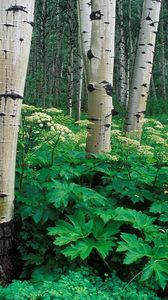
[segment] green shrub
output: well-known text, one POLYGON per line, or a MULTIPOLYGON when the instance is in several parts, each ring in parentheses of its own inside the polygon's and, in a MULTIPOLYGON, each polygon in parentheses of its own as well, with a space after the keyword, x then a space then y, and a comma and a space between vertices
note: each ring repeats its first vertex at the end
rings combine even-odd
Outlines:
POLYGON ((12 284, 5 288, 0 288, 0 300, 54 300, 58 299, 71 300, 125 300, 157 300, 161 299, 155 294, 155 292, 143 286, 136 282, 128 284, 122 281, 113 273, 111 277, 107 278, 103 281, 100 277, 96 275, 87 269, 82 269, 78 271, 72 271, 67 274, 69 275, 61 275, 60 279, 50 281, 46 281, 44 275, 43 281, 38 282, 38 272, 36 275, 37 277, 34 277, 34 281, 14 281, 12 284))
MULTIPOLYGON (((16 184, 16 212, 22 221, 22 227, 19 236, 19 250, 21 254, 21 258, 24 262, 23 278, 29 278, 34 268, 42 267, 48 263, 62 267, 63 265, 68 268, 73 259, 72 265, 84 259, 86 264, 92 254, 97 262, 93 266, 102 272, 101 264, 105 264, 107 270, 115 268, 122 279, 126 275, 128 280, 137 275, 138 279, 150 283, 155 282, 155 289, 161 288, 165 290, 168 279, 167 254, 167 218, 168 214, 167 195, 168 170, 167 155, 168 146, 166 140, 167 119, 163 118, 161 123, 153 119, 146 120, 141 146, 138 141, 124 136, 120 128, 122 122, 113 123, 112 140, 113 146, 111 154, 99 154, 87 159, 76 143, 66 136, 66 141, 57 148, 57 138, 49 140, 49 134, 48 121, 42 119, 44 126, 37 131, 33 130, 28 137, 20 137, 20 142, 18 150, 18 156, 16 184), (123 271, 129 263, 132 272, 123 271)), ((80 132, 85 132, 86 123, 82 121, 82 126, 76 125, 76 130, 83 127, 80 132)), ((51 119, 55 118, 53 110, 51 119)), ((39 126, 34 121, 33 126, 39 126)), ((57 114, 62 118, 62 113, 57 114)), ((32 116, 27 120, 31 121, 32 116)))

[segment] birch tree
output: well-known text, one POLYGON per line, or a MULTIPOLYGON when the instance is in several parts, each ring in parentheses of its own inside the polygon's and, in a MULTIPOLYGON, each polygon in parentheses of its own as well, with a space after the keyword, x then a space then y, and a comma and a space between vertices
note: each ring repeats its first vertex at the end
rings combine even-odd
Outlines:
POLYGON ((34 0, 0 0, 0 17, 1 21, 0 26, 0 282, 6 282, 11 280, 12 260, 11 261, 12 252, 13 217, 14 210, 14 193, 15 171, 16 148, 19 123, 21 107, 23 96, 31 40, 33 20, 34 4, 34 0))
POLYGON ((87 54, 90 48, 91 38, 91 33, 92 23, 90 18, 91 12, 91 0, 78 0, 77 5, 78 3, 78 15, 79 23, 80 41, 80 45, 83 56, 84 64, 85 81, 88 83, 89 69, 89 64, 90 66, 88 59, 87 54))
POLYGON ((114 53, 115 20, 115 16, 116 0, 106 0, 102 1, 98 0, 92 0, 92 11, 90 17, 92 23, 91 46, 87 54, 87 58, 89 66, 88 102, 88 118, 89 122, 86 149, 87 153, 109 152, 111 149, 110 137, 111 129, 112 101, 113 75, 114 53))
POLYGON ((119 22, 119 31, 120 35, 119 48, 119 99, 122 106, 126 107, 127 103, 127 89, 130 87, 127 87, 127 82, 128 84, 127 77, 127 68, 126 49, 126 44, 124 28, 124 19, 123 4, 123 0, 120 0, 118 3, 119 22))
POLYGON ((150 83, 152 72, 153 59, 155 50, 155 43, 158 26, 161 4, 161 0, 144 0, 140 27, 138 43, 133 73, 133 76, 130 90, 130 94, 127 113, 126 115, 125 130, 127 132, 134 132, 133 134, 140 139, 141 135, 144 115, 146 110, 146 104, 149 91, 150 83))
POLYGON ((67 77, 68 81, 67 100, 68 115, 72 115, 73 98, 74 90, 74 49, 74 5, 73 0, 68 0, 67 8, 68 16, 69 33, 68 48, 68 60, 67 77))

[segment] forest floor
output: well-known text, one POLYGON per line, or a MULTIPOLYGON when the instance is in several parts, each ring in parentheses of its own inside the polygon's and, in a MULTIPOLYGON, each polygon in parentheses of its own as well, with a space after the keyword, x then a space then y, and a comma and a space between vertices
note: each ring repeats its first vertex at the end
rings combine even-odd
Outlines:
POLYGON ((15 262, 15 280, 9 286, 4 288, 0 287, 0 299, 20 300, 25 299, 37 300, 41 299, 90 300, 112 300, 133 299, 144 300, 167 299, 168 261, 168 237, 167 233, 168 209, 168 119, 165 114, 145 119, 141 143, 124 135, 122 130, 123 122, 120 118, 115 117, 112 126, 112 152, 107 154, 95 154, 90 159, 86 158, 85 151, 86 131, 88 123, 86 119, 76 122, 70 117, 64 116, 62 111, 54 108, 46 109, 23 105, 22 118, 22 125, 20 129, 17 158, 15 215, 17 234, 15 243, 17 249, 15 262))

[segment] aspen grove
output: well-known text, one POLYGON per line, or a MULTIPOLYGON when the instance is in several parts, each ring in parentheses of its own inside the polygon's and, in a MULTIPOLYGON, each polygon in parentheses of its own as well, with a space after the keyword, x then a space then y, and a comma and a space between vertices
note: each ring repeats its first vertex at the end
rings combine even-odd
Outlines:
POLYGON ((168 116, 168 33, 168 0, 5 0, 0 0, 0 200, 0 300, 45 300, 54 299, 77 300, 81 299, 96 300, 166 300, 168 296, 168 116))

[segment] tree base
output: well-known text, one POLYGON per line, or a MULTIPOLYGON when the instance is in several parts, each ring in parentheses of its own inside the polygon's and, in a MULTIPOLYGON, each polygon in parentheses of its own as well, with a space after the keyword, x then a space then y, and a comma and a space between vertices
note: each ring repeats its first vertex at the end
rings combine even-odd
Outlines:
POLYGON ((0 284, 4 284, 3 285, 10 283, 8 282, 11 282, 13 273, 13 268, 12 257, 13 257, 12 253, 13 247, 14 221, 12 220, 9 222, 0 224, 0 284))

